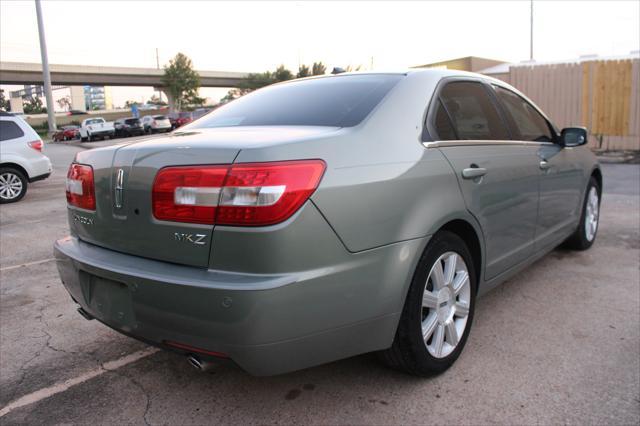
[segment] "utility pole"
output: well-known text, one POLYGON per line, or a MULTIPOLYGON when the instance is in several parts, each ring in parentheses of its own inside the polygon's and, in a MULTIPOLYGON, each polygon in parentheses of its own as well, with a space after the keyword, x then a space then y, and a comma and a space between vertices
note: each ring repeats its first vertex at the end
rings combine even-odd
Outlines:
POLYGON ((530 0, 530 61, 534 61, 533 50, 533 0, 530 0))
MULTIPOLYGON (((157 47, 156 49, 156 59, 157 67, 158 71, 160 69, 159 60, 159 52, 157 47)), ((162 91, 160 90, 158 90, 158 97, 160 101, 161 103, 162 101, 162 91)))
POLYGON ((42 16, 41 4, 40 0, 35 0, 36 11, 37 17, 39 36, 43 75, 44 87, 47 106, 47 110, 49 134, 51 134, 56 131, 56 127, 54 111, 54 104, 52 95, 52 91, 50 74, 46 44, 43 19, 42 16))

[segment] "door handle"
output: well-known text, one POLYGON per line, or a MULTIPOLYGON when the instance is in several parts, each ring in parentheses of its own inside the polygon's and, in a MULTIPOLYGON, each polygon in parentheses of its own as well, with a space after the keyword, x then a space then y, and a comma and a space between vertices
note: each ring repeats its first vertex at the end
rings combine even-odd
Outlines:
POLYGON ((486 168, 481 168, 474 167, 470 168, 467 168, 462 170, 462 177, 465 179, 473 179, 484 176, 487 172, 486 168))
POLYGON ((548 170, 551 166, 552 165, 545 160, 541 160, 539 164, 539 168, 542 170, 548 170))

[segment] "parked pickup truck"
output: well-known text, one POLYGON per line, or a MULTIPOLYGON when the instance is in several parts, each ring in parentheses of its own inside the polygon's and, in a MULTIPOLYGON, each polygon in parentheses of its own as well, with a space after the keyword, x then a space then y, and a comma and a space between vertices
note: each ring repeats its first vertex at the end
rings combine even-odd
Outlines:
POLYGON ((83 120, 80 129, 81 142, 92 141, 96 138, 104 138, 106 137, 113 138, 115 134, 114 126, 112 122, 106 122, 102 117, 98 117, 94 118, 90 118, 83 120))

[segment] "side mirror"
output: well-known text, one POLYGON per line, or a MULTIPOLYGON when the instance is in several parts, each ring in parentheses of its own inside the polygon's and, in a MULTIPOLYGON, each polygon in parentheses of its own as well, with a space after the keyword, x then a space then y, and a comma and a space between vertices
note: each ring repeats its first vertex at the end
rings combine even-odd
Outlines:
POLYGON ((561 138, 560 138, 562 146, 567 147, 572 147, 584 145, 587 143, 587 129, 583 127, 569 127, 563 129, 561 133, 561 138))

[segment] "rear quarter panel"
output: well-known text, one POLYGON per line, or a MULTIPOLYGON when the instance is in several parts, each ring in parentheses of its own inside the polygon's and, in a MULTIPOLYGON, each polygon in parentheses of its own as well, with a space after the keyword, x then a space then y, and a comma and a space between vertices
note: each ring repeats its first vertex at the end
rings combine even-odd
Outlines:
POLYGON ((327 164, 327 169, 318 189, 311 198, 350 252, 357 252, 405 240, 423 237, 435 232, 446 220, 468 216, 455 176, 449 164, 438 150, 426 149, 421 143, 421 132, 428 102, 440 76, 435 74, 409 74, 399 83, 364 121, 355 127, 342 129, 325 137, 300 143, 294 142, 265 147, 242 149, 235 162, 269 161, 312 158, 322 158, 327 164))

